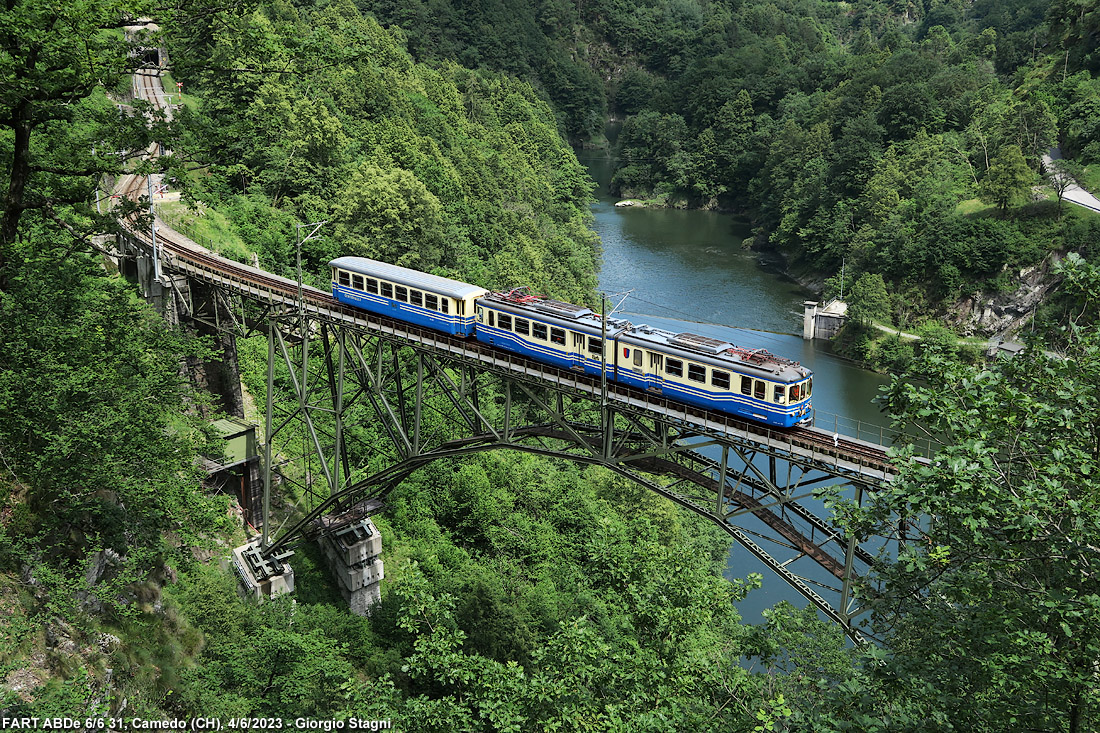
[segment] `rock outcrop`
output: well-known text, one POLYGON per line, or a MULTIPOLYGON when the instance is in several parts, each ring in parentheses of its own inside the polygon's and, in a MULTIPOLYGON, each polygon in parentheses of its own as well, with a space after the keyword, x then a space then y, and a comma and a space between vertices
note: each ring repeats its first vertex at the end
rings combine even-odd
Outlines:
POLYGON ((1033 316, 1038 307, 1058 285, 1060 279, 1052 273, 1053 266, 1062 259, 1063 253, 1052 252, 1039 264, 1020 270, 1018 274, 1018 286, 1012 291, 991 295, 979 293, 958 302, 954 310, 947 314, 947 322, 962 334, 986 336, 993 338, 1007 339, 1015 335, 1033 316))

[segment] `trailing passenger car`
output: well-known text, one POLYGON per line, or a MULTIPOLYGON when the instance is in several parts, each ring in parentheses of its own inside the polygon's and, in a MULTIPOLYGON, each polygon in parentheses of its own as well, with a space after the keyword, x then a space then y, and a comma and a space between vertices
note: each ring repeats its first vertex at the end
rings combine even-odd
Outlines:
POLYGON ((361 257, 342 257, 330 262, 332 273, 332 293, 337 300, 372 312, 440 330, 450 334, 469 337, 474 331, 475 300, 488 292, 485 288, 430 274, 361 257))

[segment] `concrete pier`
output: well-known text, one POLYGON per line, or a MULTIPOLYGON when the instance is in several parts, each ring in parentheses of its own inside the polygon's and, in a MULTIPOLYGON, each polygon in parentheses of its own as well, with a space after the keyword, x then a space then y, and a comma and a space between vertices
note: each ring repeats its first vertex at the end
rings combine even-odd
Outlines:
POLYGON ((278 554, 271 558, 264 558, 260 553, 260 537, 246 544, 233 550, 232 561, 233 567, 238 577, 239 587, 243 595, 261 600, 265 598, 274 598, 294 591, 294 572, 286 560, 294 553, 288 552, 278 554))
POLYGON ((380 583, 384 576, 383 563, 381 557, 382 546, 380 533, 368 517, 321 535, 319 541, 343 596, 348 603, 353 613, 363 616, 368 615, 371 608, 381 600, 380 583))

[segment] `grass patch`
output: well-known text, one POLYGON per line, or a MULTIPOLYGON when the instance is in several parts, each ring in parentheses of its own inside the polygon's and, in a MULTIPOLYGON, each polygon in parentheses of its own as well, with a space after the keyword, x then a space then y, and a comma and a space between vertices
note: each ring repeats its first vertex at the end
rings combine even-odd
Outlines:
POLYGON ((985 203, 979 199, 975 198, 960 202, 956 206, 956 213, 962 216, 969 216, 973 217, 984 216, 992 216, 997 214, 997 209, 995 205, 985 203))
POLYGON ((199 244, 214 252, 233 260, 247 264, 251 263, 253 254, 234 230, 229 220, 222 214, 213 209, 200 204, 198 210, 191 210, 181 201, 166 201, 156 203, 158 214, 168 225, 186 235, 199 244))
POLYGON ((1068 201, 1063 201, 1063 216, 1084 220, 1093 220, 1100 216, 1100 212, 1081 206, 1072 203, 1068 201))
POLYGON ((176 81, 168 71, 162 71, 161 78, 164 91, 168 98, 165 100, 174 105, 180 104, 181 100, 183 105, 190 111, 195 112, 199 110, 201 106, 201 99, 181 91, 176 85, 176 81))
POLYGON ((1084 167, 1084 172, 1079 182, 1082 188, 1094 194, 1100 190, 1100 164, 1091 164, 1084 167))
POLYGON ((30 656, 32 650, 40 640, 39 623, 28 614, 27 607, 33 602, 28 593, 22 589, 22 584, 16 576, 7 574, 0 574, 0 671, 6 673, 18 667, 20 661, 30 656))

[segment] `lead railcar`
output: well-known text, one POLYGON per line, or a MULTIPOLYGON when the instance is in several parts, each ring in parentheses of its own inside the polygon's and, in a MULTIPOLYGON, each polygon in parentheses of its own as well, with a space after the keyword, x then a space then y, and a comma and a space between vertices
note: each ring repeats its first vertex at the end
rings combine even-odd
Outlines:
POLYGON ((524 288, 506 292, 492 293, 479 297, 475 334, 478 340, 552 364, 599 375, 605 355, 609 379, 660 393, 681 401, 786 428, 811 419, 812 373, 803 366, 760 349, 742 349, 724 341, 689 333, 676 333, 609 317, 606 328, 601 328, 600 317, 588 308, 529 294, 524 288))

